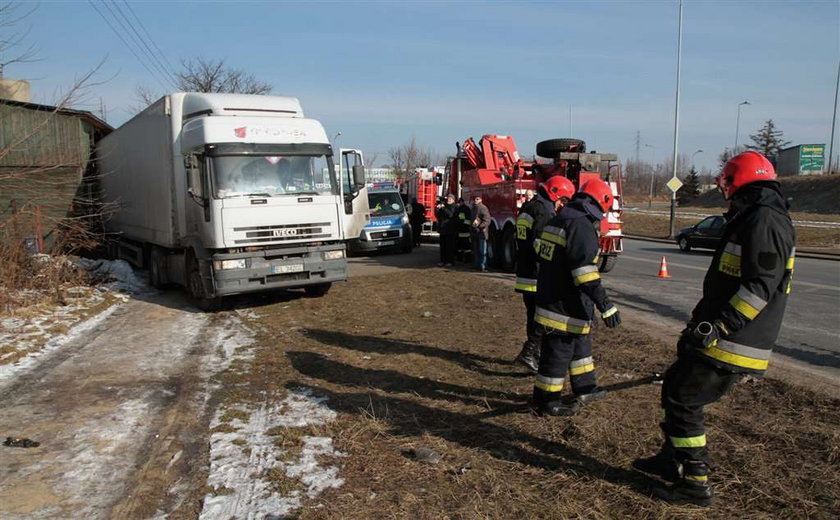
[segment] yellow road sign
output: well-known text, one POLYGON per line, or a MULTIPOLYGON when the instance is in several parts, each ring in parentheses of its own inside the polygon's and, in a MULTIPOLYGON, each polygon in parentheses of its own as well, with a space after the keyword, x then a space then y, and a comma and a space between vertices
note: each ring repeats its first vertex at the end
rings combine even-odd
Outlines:
POLYGON ((683 186, 683 182, 678 179, 677 177, 672 177, 666 184, 666 185, 672 192, 676 192, 683 186))

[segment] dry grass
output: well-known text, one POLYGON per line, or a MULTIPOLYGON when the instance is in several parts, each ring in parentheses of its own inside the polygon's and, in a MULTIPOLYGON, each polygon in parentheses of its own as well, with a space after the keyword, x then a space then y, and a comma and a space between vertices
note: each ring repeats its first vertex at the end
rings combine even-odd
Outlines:
MULTIPOLYGON (((291 300, 257 309, 263 329, 256 357, 248 370, 227 380, 242 390, 237 397, 256 400, 291 387, 307 386, 330 398, 327 405, 340 412, 338 420, 316 431, 334 438, 337 449, 350 455, 341 461, 345 486, 328 492, 301 512, 302 518, 721 518, 834 518, 840 507, 840 435, 840 402, 772 379, 741 383, 728 397, 708 409, 709 437, 718 467, 713 477, 719 500, 710 511, 671 507, 650 499, 651 478, 631 470, 631 460, 652 452, 660 442, 657 424, 659 387, 637 382, 671 362, 673 348, 626 325, 617 332, 596 330, 594 345, 601 383, 614 389, 609 399, 589 407, 573 418, 538 418, 525 411, 533 378, 509 362, 522 342, 524 310, 520 299, 505 285, 469 273, 413 270, 395 275, 360 278, 336 287, 326 298, 291 300), (426 446, 443 455, 440 464, 425 464, 407 456, 408 449, 426 446)), ((272 431, 287 447, 297 442, 298 433, 272 431)), ((282 478, 277 489, 292 489, 282 478)))

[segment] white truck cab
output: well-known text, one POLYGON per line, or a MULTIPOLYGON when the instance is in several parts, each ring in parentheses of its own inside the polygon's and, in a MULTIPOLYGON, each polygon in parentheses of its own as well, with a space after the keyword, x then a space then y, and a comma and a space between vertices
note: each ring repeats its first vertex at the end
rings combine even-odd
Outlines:
POLYGON ((369 219, 362 152, 342 149, 337 158, 320 122, 305 118, 297 98, 231 94, 179 93, 166 96, 103 139, 99 149, 104 199, 117 208, 107 227, 119 235, 119 254, 139 265, 148 265, 153 286, 175 283, 186 286, 192 296, 205 305, 222 296, 280 288, 303 287, 311 294, 324 294, 332 282, 347 279, 345 244, 348 237, 356 237, 369 219))

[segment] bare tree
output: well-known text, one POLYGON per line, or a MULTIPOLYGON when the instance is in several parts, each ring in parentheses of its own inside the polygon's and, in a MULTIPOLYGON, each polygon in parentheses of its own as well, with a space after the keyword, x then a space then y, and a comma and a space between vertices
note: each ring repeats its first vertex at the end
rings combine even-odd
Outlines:
POLYGON ((273 88, 271 84, 257 80, 254 76, 241 70, 226 66, 224 59, 215 60, 198 57, 198 58, 182 61, 182 70, 176 73, 176 84, 180 90, 188 92, 262 94, 269 94, 273 88))
MULTIPOLYGON (((177 89, 184 92, 263 94, 269 94, 273 88, 271 84, 257 80, 254 76, 239 69, 232 68, 227 66, 224 59, 213 60, 200 57, 181 61, 181 70, 175 73, 175 81, 177 89)), ((138 112, 150 105, 164 95, 144 85, 138 85, 135 89, 135 96, 139 105, 132 107, 138 112)))
POLYGON ((30 29, 22 30, 16 30, 17 26, 37 9, 37 5, 30 7, 25 12, 20 11, 21 4, 17 2, 7 2, 0 5, 0 78, 2 78, 5 68, 9 65, 16 63, 22 63, 34 61, 36 53, 35 45, 23 45, 28 35, 30 29))
POLYGON ((437 159, 437 154, 429 147, 424 147, 418 144, 415 136, 412 136, 410 140, 405 144, 390 148, 387 153, 391 162, 391 166, 398 175, 407 175, 414 171, 415 168, 422 167, 432 167, 437 159))

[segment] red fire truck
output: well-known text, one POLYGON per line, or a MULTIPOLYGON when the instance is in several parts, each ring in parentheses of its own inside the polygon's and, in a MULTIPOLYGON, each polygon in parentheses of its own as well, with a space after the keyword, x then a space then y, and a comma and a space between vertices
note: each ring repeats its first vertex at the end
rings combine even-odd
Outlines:
POLYGON ((406 178, 400 178, 397 182, 401 193, 405 194, 407 202, 410 202, 412 198, 416 198, 426 209, 423 227, 423 232, 430 232, 436 229, 436 222, 435 209, 438 199, 443 196, 442 189, 442 180, 444 172, 444 167, 435 167, 433 168, 416 168, 412 174, 406 178))
POLYGON ((481 195, 493 218, 488 246, 488 255, 491 265, 512 271, 516 260, 515 219, 528 189, 536 191, 541 183, 556 174, 569 178, 577 188, 592 178, 601 178, 611 185, 615 199, 613 207, 601 224, 601 256, 599 268, 604 273, 613 268, 622 249, 621 202, 621 170, 615 154, 587 153, 585 143, 577 139, 550 139, 536 144, 536 156, 552 160, 548 162, 525 162, 520 157, 513 137, 504 135, 483 135, 478 144, 470 137, 461 145, 457 144, 457 156, 449 159, 444 177, 444 184, 449 191, 470 200, 477 194, 481 195))

